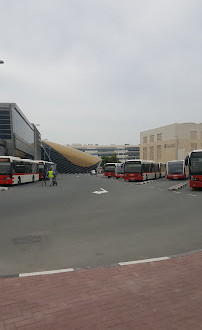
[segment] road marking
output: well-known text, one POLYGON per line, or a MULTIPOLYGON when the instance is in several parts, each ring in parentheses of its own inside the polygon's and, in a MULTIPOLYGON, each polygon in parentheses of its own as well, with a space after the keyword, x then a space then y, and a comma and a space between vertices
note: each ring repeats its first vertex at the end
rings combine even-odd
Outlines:
POLYGON ((189 196, 196 197, 196 195, 190 194, 186 194, 189 196))
POLYGON ((117 264, 121 265, 128 265, 135 264, 146 263, 158 261, 171 259, 168 257, 158 257, 160 258, 156 258, 148 259, 140 260, 125 262, 121 262, 117 264))
POLYGON ((6 187, 0 187, 0 191, 7 191, 9 189, 6 187))
POLYGON ((99 194, 108 193, 108 191, 104 190, 106 189, 100 188, 100 191, 95 191, 92 193, 99 194))
POLYGON ((35 272, 31 273, 23 273, 19 274, 19 277, 25 277, 29 276, 44 275, 53 274, 62 273, 71 272, 75 270, 73 268, 69 268, 67 269, 54 270, 48 271, 35 272))
POLYGON ((175 191, 173 191, 174 193, 181 194, 181 192, 175 191))

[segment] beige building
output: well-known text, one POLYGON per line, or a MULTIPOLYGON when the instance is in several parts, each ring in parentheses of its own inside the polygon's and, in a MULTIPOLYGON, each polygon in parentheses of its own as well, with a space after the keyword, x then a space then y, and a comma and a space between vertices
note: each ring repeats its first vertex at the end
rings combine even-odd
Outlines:
POLYGON ((159 162, 166 162, 170 160, 183 160, 190 151, 197 149, 202 149, 202 123, 197 124, 195 123, 186 123, 178 124, 173 124, 145 131, 140 133, 140 158, 147 160, 153 160, 159 162))

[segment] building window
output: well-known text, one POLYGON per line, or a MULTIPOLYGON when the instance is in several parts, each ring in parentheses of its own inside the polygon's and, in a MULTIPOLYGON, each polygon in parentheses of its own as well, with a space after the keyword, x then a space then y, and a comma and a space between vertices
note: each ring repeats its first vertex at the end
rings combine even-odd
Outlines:
POLYGON ((161 160, 162 154, 162 145, 157 145, 157 160, 161 160))
POLYGON ((143 159, 146 160, 147 160, 147 148, 145 146, 143 149, 143 159))
POLYGON ((151 147, 150 148, 150 160, 154 160, 154 146, 153 146, 151 147))
POLYGON ((191 143, 191 151, 198 149, 197 148, 197 143, 191 143))
POLYGON ((197 139, 197 131, 190 131, 190 138, 193 139, 197 139))
POLYGON ((154 142, 154 135, 150 135, 150 142, 154 142))
POLYGON ((143 137, 143 143, 146 144, 148 139, 146 138, 148 137, 143 137))
POLYGON ((157 134, 157 141, 162 141, 162 133, 158 133, 160 134, 157 134))

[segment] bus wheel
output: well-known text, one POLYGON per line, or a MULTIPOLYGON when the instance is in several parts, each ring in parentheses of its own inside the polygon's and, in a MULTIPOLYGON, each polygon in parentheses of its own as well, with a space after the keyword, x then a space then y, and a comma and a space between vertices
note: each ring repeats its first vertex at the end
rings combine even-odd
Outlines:
POLYGON ((33 182, 35 182, 35 178, 33 174, 32 181, 33 182))
POLYGON ((20 185, 21 185, 21 178, 19 176, 17 184, 20 185))

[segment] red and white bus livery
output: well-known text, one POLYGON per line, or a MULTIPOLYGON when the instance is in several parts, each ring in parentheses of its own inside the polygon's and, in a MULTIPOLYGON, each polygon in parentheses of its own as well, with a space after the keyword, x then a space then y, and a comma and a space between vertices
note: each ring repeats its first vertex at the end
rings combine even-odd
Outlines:
POLYGON ((202 188, 202 149, 200 150, 193 150, 185 159, 185 164, 188 165, 189 165, 190 185, 193 189, 198 188, 202 188))
POLYGON ((107 178, 114 177, 115 177, 115 171, 117 163, 107 163, 105 164, 104 165, 104 176, 109 177, 107 178))
POLYGON ((187 179, 188 177, 188 168, 185 164, 185 161, 183 160, 176 160, 172 161, 168 161, 167 164, 167 179, 187 179))
POLYGON ((22 159, 17 157, 7 156, 0 156, 0 185, 12 185, 30 182, 38 181, 39 179, 39 175, 38 164, 36 161, 28 159, 22 159))
POLYGON ((156 163, 152 161, 141 160, 137 160, 136 159, 132 160, 128 160, 125 162, 124 169, 124 180, 127 181, 140 181, 152 179, 156 179, 160 177, 160 170, 159 163, 156 163))
POLYGON ((124 163, 117 163, 115 167, 115 175, 116 179, 123 178, 124 176, 124 163))

